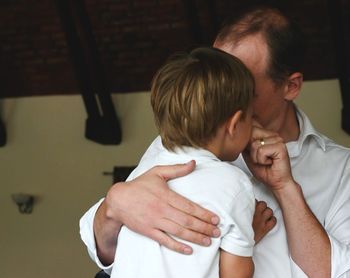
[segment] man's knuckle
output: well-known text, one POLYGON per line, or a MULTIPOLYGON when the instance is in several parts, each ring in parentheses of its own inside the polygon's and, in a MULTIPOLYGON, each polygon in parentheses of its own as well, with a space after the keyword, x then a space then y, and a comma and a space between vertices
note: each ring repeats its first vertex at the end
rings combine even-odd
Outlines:
POLYGON ((192 202, 188 201, 187 200, 185 204, 187 211, 191 214, 193 214, 195 212, 196 208, 196 207, 192 202))
POLYGON ((157 233, 153 231, 148 231, 150 232, 145 232, 144 234, 145 236, 150 238, 156 241, 162 245, 165 245, 164 239, 165 238, 161 236, 157 233))
POLYGON ((187 227, 192 227, 194 223, 193 219, 189 217, 186 217, 184 220, 184 226, 187 227))
POLYGON ((150 173, 155 173, 159 171, 160 167, 161 166, 156 165, 158 166, 154 166, 147 172, 150 173))
POLYGON ((181 246, 175 245, 173 245, 171 249, 175 251, 180 253, 181 251, 182 253, 182 249, 181 246))
POLYGON ((173 241, 172 241, 168 238, 166 238, 165 241, 164 247, 165 245, 166 247, 171 249, 174 250, 175 249, 175 245, 173 241))
POLYGON ((178 227, 174 227, 173 231, 174 235, 178 236, 182 236, 184 232, 184 229, 180 226, 176 226, 178 227))
POLYGON ((257 153, 258 157, 262 155, 263 155, 264 151, 264 149, 260 147, 257 149, 257 153))

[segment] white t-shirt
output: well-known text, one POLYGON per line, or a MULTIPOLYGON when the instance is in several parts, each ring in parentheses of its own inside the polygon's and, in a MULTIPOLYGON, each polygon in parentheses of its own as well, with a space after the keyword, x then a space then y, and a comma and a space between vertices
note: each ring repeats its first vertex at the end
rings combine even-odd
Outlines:
POLYGON ((201 149, 196 149, 188 147, 177 149, 175 154, 164 149, 155 155, 145 157, 129 178, 133 179, 156 165, 163 165, 179 163, 185 163, 192 159, 196 160, 196 170, 185 177, 178 178, 170 181, 169 186, 172 190, 214 212, 220 217, 220 223, 221 237, 213 240, 210 247, 205 247, 189 243, 194 251, 192 255, 186 256, 167 249, 156 242, 136 233, 123 226, 119 235, 116 253, 117 262, 111 274, 111 278, 134 278, 138 277, 147 278, 161 277, 172 278, 198 277, 209 278, 219 277, 219 252, 220 248, 230 253, 244 257, 253 256, 254 234, 252 227, 252 221, 255 208, 255 200, 250 180, 243 171, 229 163, 221 161, 208 151, 201 149))
MULTIPOLYGON (((305 114, 298 110, 298 118, 300 129, 300 135, 297 141, 286 143, 291 162, 293 176, 302 188, 305 199, 308 205, 328 234, 331 244, 332 267, 331 278, 350 278, 350 150, 335 143, 314 129, 305 114)), ((292 278, 307 277, 301 269, 295 264, 291 258, 286 237, 286 233, 281 209, 270 191, 262 184, 251 177, 254 193, 257 199, 266 201, 269 207, 273 209, 277 222, 276 227, 265 236, 254 248, 253 258, 255 265, 254 278, 292 278)), ((103 266, 97 257, 93 231, 93 221, 95 213, 102 200, 99 200, 80 220, 80 233, 91 257, 100 268, 109 273, 114 265, 103 266)), ((161 150, 161 145, 156 141, 146 153, 153 155, 161 150)), ((241 156, 234 164, 242 169, 251 176, 241 156)))

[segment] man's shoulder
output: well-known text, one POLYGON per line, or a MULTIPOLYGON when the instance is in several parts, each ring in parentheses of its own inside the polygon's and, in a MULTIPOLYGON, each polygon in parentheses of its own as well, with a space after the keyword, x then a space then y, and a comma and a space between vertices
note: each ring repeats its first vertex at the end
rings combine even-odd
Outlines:
POLYGON ((343 155, 349 155, 350 151, 350 148, 335 142, 335 141, 319 131, 319 130, 315 129, 310 120, 304 112, 299 108, 297 108, 298 121, 302 123, 301 131, 301 135, 298 140, 303 144, 304 144, 306 138, 310 137, 314 140, 311 140, 312 144, 307 146, 319 147, 323 149, 325 153, 330 152, 342 152, 343 155))
POLYGON ((323 134, 318 132, 318 135, 324 143, 325 154, 326 153, 338 153, 345 156, 350 156, 350 148, 346 146, 340 144, 336 142, 330 138, 323 134))

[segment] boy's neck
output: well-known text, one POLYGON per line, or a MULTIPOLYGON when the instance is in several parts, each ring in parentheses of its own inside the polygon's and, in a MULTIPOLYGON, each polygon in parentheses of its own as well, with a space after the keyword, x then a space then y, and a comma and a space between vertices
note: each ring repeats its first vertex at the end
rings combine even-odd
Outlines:
POLYGON ((208 144, 203 148, 209 151, 215 155, 215 156, 221 160, 222 160, 221 156, 222 157, 220 149, 214 144, 210 143, 208 144))
POLYGON ((235 160, 231 158, 232 154, 229 158, 228 155, 230 151, 227 147, 226 136, 225 132, 226 132, 224 127, 220 127, 222 128, 219 128, 216 134, 203 148, 209 151, 214 154, 217 158, 223 161, 230 161, 235 160))

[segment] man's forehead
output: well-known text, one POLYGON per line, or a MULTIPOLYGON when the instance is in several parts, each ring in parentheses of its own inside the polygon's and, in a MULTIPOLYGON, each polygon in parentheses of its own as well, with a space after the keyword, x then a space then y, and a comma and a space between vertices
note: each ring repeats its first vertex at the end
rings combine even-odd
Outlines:
POLYGON ((213 45, 216 47, 228 53, 237 57, 251 70, 253 74, 261 74, 267 72, 265 71, 268 59, 268 51, 267 46, 265 42, 260 35, 251 35, 243 39, 236 43, 232 42, 224 42, 223 44, 213 45))

